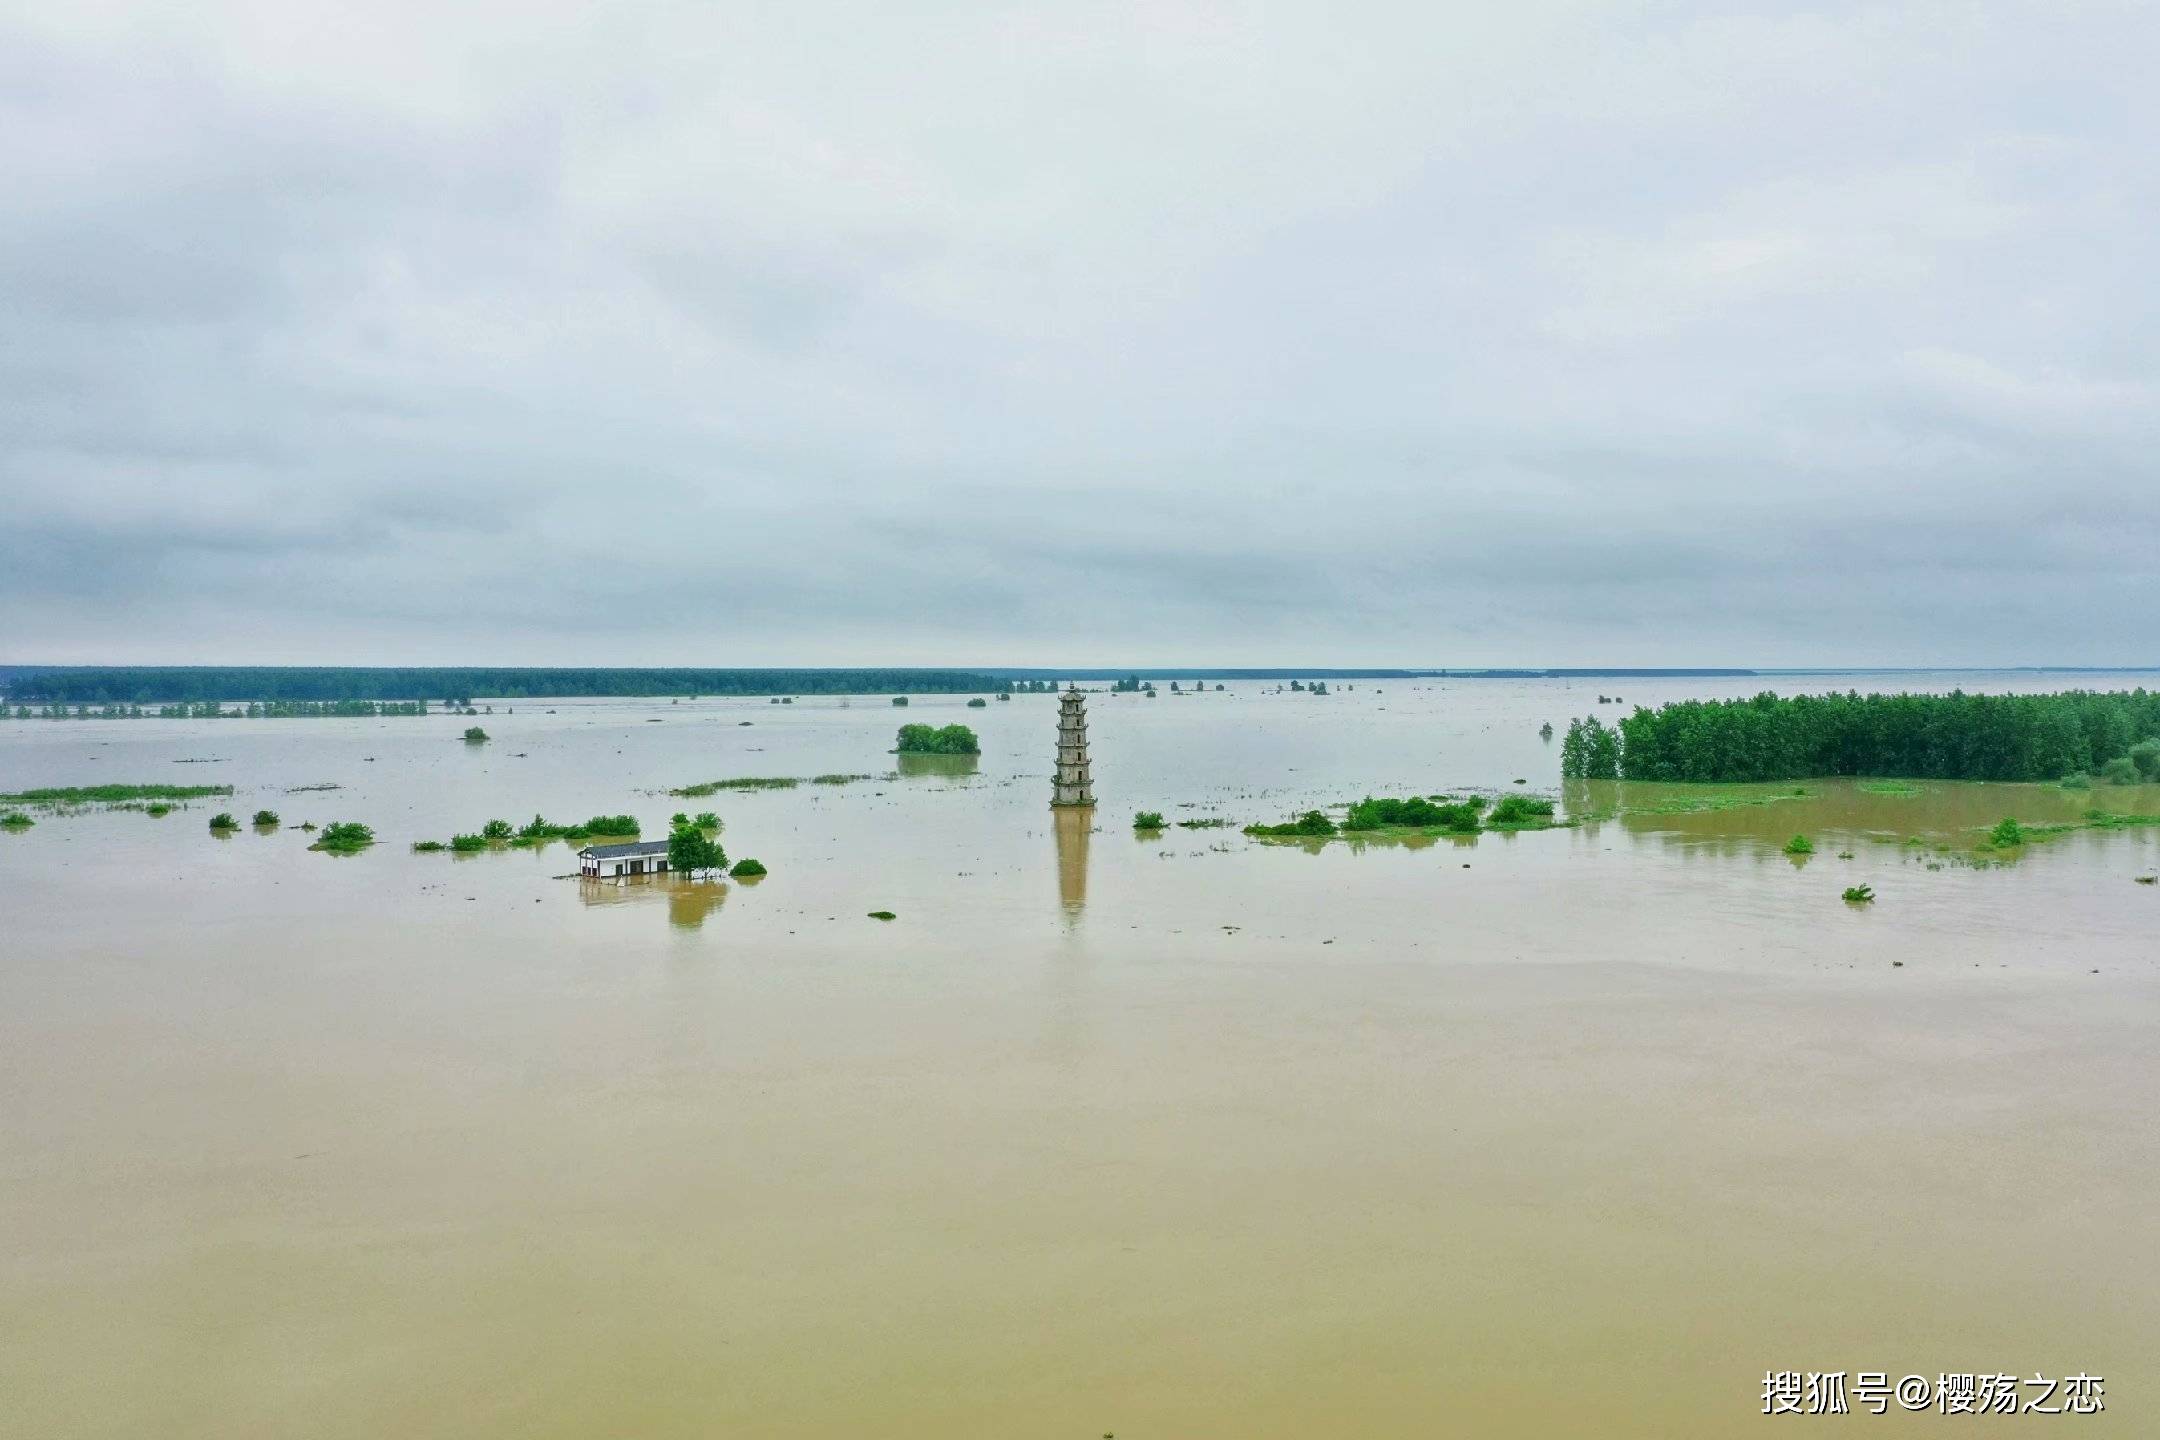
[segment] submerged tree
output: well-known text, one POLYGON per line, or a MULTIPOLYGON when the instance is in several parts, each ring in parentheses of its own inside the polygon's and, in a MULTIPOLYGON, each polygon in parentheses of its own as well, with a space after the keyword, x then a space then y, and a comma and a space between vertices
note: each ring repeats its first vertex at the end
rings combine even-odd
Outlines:
POLYGON ((980 745, 975 732, 965 725, 957 724, 935 727, 925 724, 910 724, 899 727, 895 749, 900 754, 942 754, 971 755, 980 753, 980 745))
POLYGON ((726 868, 727 860, 723 848, 707 833, 693 825, 680 825, 671 830, 667 844, 669 869, 679 875, 726 868))

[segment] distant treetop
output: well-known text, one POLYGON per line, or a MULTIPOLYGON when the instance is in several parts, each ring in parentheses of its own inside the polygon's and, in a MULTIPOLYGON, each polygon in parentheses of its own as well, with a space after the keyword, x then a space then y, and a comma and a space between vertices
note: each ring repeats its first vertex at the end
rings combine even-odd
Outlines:
POLYGON ((87 704, 249 700, 409 700, 421 697, 618 697, 716 695, 923 693, 928 694, 1000 692, 1009 682, 980 672, 928 669, 751 669, 322 667, 15 667, 4 681, 9 702, 87 704))

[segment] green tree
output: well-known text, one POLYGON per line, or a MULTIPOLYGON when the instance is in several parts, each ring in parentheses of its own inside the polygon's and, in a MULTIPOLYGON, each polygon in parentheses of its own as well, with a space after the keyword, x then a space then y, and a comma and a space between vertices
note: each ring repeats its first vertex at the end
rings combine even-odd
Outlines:
POLYGON ((668 861, 671 872, 683 874, 726 868, 727 860, 723 848, 711 837, 693 825, 684 825, 672 829, 667 844, 668 861))

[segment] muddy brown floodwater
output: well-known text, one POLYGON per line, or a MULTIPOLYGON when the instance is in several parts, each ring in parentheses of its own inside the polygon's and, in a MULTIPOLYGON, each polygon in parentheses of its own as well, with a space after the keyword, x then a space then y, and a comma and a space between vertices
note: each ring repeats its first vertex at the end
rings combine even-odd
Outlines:
MULTIPOLYGON (((460 719, 0 723, 0 788, 108 782, 232 783, 233 799, 173 811, 47 815, 0 846, 0 1431, 34 1437, 895 1437, 1728 1436, 1758 1427, 1765 1370, 2105 1376, 2102 1415, 1780 1421, 1872 1432, 2160 1434, 2159 888, 2160 831, 2079 832, 1976 866, 1979 826, 2078 815, 2091 800, 2047 787, 1923 785, 1911 796, 1812 782, 1806 797, 1704 810, 1689 792, 1582 790, 1568 805, 1615 819, 1474 843, 1262 845, 1226 828, 1132 834, 1133 810, 1248 821, 1371 794, 1511 785, 1557 794, 1557 748, 1535 730, 1598 709, 1583 683, 1375 681, 1316 698, 1248 684, 1197 696, 1092 698, 1097 807, 1089 825, 1047 808, 1054 700, 913 701, 496 702, 487 746, 462 745, 460 719), (675 809, 719 811, 727 850, 771 867, 758 884, 578 883, 569 846, 462 857, 407 849, 487 821, 634 811, 655 835, 675 809), (901 719, 977 726, 981 761, 895 771, 887 751, 901 719), (872 773, 875 779, 675 800, 651 791, 726 776, 872 773), (299 820, 368 822, 385 843, 350 859, 307 852, 299 820), (207 815, 268 807, 286 827, 213 838, 207 815)), ((1625 681, 1628 704, 1760 688, 1761 681, 1625 681)), ((2002 677, 1828 677, 1811 688, 2006 687, 2002 677)), ((2160 793, 2113 792, 2110 809, 2160 811, 2160 793)))

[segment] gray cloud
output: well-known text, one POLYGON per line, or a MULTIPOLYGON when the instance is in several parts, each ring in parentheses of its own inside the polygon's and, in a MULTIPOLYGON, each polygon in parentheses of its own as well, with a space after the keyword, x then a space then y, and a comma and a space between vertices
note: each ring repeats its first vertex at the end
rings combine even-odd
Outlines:
POLYGON ((126 4, 0 12, 0 594, 13 659, 819 663, 1928 663, 2153 661, 2160 412, 2151 67, 2160 21, 2135 4, 1887 3, 1744 14, 1713 5, 963 7, 909 14, 863 6, 247 7, 210 2, 179 12, 126 4), (656 604, 681 624, 623 619, 656 604))

